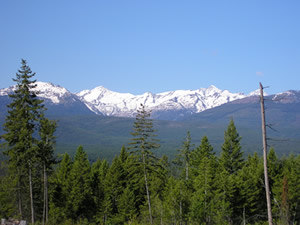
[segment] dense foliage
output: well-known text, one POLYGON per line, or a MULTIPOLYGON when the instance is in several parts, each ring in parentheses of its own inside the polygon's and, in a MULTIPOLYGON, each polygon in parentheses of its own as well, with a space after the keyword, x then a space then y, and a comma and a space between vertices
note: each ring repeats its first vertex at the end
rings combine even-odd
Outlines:
MULTIPOLYGON (((6 144, 4 153, 8 156, 8 160, 4 165, 6 172, 0 179, 0 217, 5 218, 11 217, 24 219, 31 221, 32 216, 38 223, 55 224, 245 224, 267 224, 267 218, 262 158, 256 153, 245 157, 240 143, 241 139, 232 119, 225 133, 220 156, 216 155, 208 137, 197 137, 202 140, 198 146, 191 145, 192 134, 188 131, 182 145, 178 147, 178 155, 171 163, 166 156, 160 158, 156 156, 155 151, 159 146, 150 116, 150 112, 142 105, 138 111, 133 126, 132 138, 127 146, 122 147, 110 164, 105 158, 91 162, 83 147, 79 146, 74 157, 66 153, 55 158, 53 148, 55 141, 54 135, 56 123, 44 118, 41 104, 31 90, 30 85, 35 83, 23 84, 25 78, 20 78, 20 86, 11 98, 17 99, 9 107, 9 112, 4 129, 7 133, 2 137, 6 144)), ((273 215, 276 224, 300 224, 300 156, 291 155, 281 159, 277 157, 274 149, 269 149, 268 160, 273 215)), ((24 60, 19 74, 32 74, 24 60)))

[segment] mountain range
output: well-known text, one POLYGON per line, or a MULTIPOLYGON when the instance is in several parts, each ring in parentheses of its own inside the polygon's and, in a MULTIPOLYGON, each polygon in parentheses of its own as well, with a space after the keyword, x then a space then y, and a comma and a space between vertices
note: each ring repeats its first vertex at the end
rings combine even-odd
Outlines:
MULTIPOLYGON (((253 92, 248 95, 241 93, 231 93, 226 90, 221 90, 214 86, 213 85, 207 88, 202 88, 195 90, 179 90, 154 94, 149 92, 139 95, 135 95, 128 93, 120 93, 109 90, 101 86, 95 88, 91 90, 84 90, 78 93, 71 93, 66 88, 50 83, 40 82, 36 82, 37 86, 35 90, 39 92, 38 96, 45 100, 46 104, 56 108, 63 105, 67 109, 67 113, 71 113, 71 108, 78 110, 76 113, 83 114, 92 112, 98 115, 121 117, 134 117, 140 104, 144 104, 148 109, 152 111, 152 117, 156 119, 177 120, 181 120, 190 115, 204 111, 238 99, 240 99, 257 94, 253 92)), ((8 88, 0 89, 0 96, 6 96, 14 91, 15 85, 8 88)))
MULTIPOLYGON (((98 87, 91 90, 85 90, 78 93, 72 93, 60 86, 49 83, 37 82, 38 96, 43 99, 47 109, 47 116, 58 121, 57 135, 57 149, 59 153, 64 152, 74 153, 78 145, 82 144, 93 158, 100 156, 110 159, 119 151, 122 145, 130 142, 132 127, 136 111, 140 104, 145 104, 148 109, 152 110, 152 114, 161 144, 160 154, 166 154, 173 157, 182 143, 187 131, 191 131, 193 143, 198 145, 202 136, 207 135, 216 152, 220 152, 223 141, 224 132, 231 118, 233 119, 242 138, 242 144, 244 152, 249 153, 256 151, 261 152, 261 131, 260 108, 258 90, 246 95, 241 93, 231 93, 212 86, 195 90, 179 90, 155 94, 147 92, 141 95, 114 92, 102 87, 98 87)), ((266 96, 266 105, 267 121, 272 129, 268 130, 269 144, 275 147, 276 151, 282 155, 292 152, 300 153, 300 91, 290 91, 266 96)), ((8 88, 0 89, 0 124, 3 124, 7 110, 6 106, 10 101, 8 94, 13 92, 14 86, 8 88)))

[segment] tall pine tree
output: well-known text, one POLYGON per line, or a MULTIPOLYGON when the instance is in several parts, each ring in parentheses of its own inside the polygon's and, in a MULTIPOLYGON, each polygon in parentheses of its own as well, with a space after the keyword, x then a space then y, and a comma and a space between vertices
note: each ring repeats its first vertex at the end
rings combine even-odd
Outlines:
POLYGON ((43 165, 43 169, 44 191, 44 196, 43 217, 43 224, 48 222, 48 173, 52 170, 52 166, 56 163, 56 159, 54 155, 54 151, 55 139, 54 133, 56 129, 56 122, 45 118, 41 120, 40 131, 40 135, 41 139, 38 145, 39 147, 39 157, 43 165))
POLYGON ((144 179, 144 186, 146 190, 147 201, 148 207, 150 224, 153 224, 151 204, 149 186, 149 174, 157 171, 157 167, 159 164, 158 160, 153 153, 153 150, 159 148, 158 139, 157 141, 155 131, 153 128, 153 122, 151 118, 151 111, 147 111, 144 105, 142 103, 140 107, 137 111, 137 113, 133 128, 134 131, 130 134, 133 136, 132 141, 129 145, 129 149, 134 157, 134 162, 139 170, 138 173, 142 171, 144 179))
POLYGON ((219 181, 223 181, 219 187, 221 187, 221 192, 219 193, 224 193, 223 197, 225 202, 227 202, 231 212, 228 216, 228 221, 236 223, 240 223, 243 208, 242 199, 240 191, 240 187, 238 187, 237 178, 238 173, 242 168, 244 164, 243 154, 240 143, 241 138, 238 133, 232 118, 224 135, 224 142, 222 146, 222 150, 220 160, 221 172, 222 176, 220 176, 219 181))
POLYGON ((91 218, 92 209, 96 208, 93 203, 94 203, 92 197, 91 178, 90 174, 91 168, 87 155, 84 151, 82 146, 79 146, 76 152, 73 165, 68 178, 68 186, 69 194, 67 198, 67 207, 69 211, 69 218, 71 218, 75 221, 81 218, 91 218))
POLYGON ((222 151, 220 159, 220 162, 223 167, 229 174, 233 174, 235 173, 242 168, 244 159, 243 158, 243 152, 241 151, 241 147, 240 142, 241 138, 238 133, 233 120, 232 118, 231 120, 226 131, 225 130, 224 138, 224 142, 222 146, 222 151))
POLYGON ((33 171, 37 163, 38 148, 37 145, 38 141, 36 137, 35 133, 38 128, 40 118, 43 116, 43 111, 44 111, 42 101, 37 98, 37 92, 33 91, 36 86, 35 81, 31 79, 36 75, 31 70, 23 58, 21 62, 21 67, 16 75, 16 79, 12 79, 17 83, 13 94, 8 95, 13 100, 8 106, 9 109, 4 126, 4 130, 6 133, 2 136, 7 144, 7 149, 4 153, 9 157, 9 164, 10 172, 15 174, 18 180, 17 184, 18 184, 17 190, 18 198, 19 213, 23 218, 23 207, 22 200, 29 191, 30 200, 31 223, 34 223, 35 216, 34 213, 33 190, 32 177, 33 171), (24 183, 24 177, 27 177, 29 184, 29 190, 26 194, 21 188, 24 183))
POLYGON ((191 157, 192 151, 191 136, 189 131, 187 131, 187 135, 183 142, 182 146, 179 150, 178 149, 179 153, 174 161, 175 164, 184 166, 184 172, 185 180, 188 181, 189 179, 189 174, 191 157))

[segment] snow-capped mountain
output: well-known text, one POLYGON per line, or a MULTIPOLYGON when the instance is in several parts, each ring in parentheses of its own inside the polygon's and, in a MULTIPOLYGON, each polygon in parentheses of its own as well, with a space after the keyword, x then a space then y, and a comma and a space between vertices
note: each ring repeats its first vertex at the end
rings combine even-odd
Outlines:
POLYGON ((134 95, 127 93, 119 93, 111 91, 101 86, 90 90, 85 90, 78 93, 77 95, 87 106, 91 110, 97 114, 101 113, 108 116, 129 117, 133 117, 142 102, 148 109, 152 110, 153 115, 157 115, 154 117, 160 117, 161 113, 166 113, 170 114, 170 111, 179 113, 179 115, 183 116, 187 114, 199 113, 200 112, 223 104, 234 100, 246 97, 246 95, 239 93, 231 93, 226 90, 221 90, 213 86, 196 90, 179 90, 154 94, 147 92, 141 95, 134 95))
MULTIPOLYGON (((33 90, 37 92, 38 92, 38 96, 51 102, 55 104, 58 104, 63 102, 67 99, 73 101, 77 100, 77 95, 73 94, 66 89, 58 85, 55 85, 51 83, 37 81, 36 84, 37 85, 33 90)), ((10 94, 15 90, 16 86, 15 85, 8 88, 0 89, 0 96, 4 96, 10 94)))
POLYGON ((274 102, 286 104, 291 103, 299 103, 300 101, 300 91, 290 90, 282 93, 279 93, 273 96, 272 99, 274 102))
MULTIPOLYGON (((238 104, 240 101, 247 102, 253 100, 257 101, 254 96, 259 94, 259 90, 254 91, 247 95, 240 93, 231 93, 226 90, 221 90, 213 86, 206 88, 202 88, 195 90, 179 90, 154 94, 149 92, 139 95, 135 95, 128 93, 120 93, 109 90, 101 86, 95 88, 91 90, 84 90, 76 94, 72 93, 63 87, 51 83, 41 82, 36 82, 37 86, 35 90, 39 92, 38 96, 45 100, 46 106, 51 113, 55 113, 59 112, 64 115, 75 114, 98 114, 107 116, 124 117, 134 117, 140 104, 144 104, 152 113, 153 118, 172 120, 182 119, 193 114, 197 113, 234 101, 238 104)), ((300 102, 300 91, 289 91, 269 96, 275 103, 295 103, 300 102)), ((13 92, 15 85, 8 88, 0 89, 0 98, 7 98, 7 95, 13 92)))
MULTIPOLYGON (((38 97, 44 100, 45 105, 48 109, 47 112, 48 114, 63 115, 86 114, 94 114, 86 106, 78 97, 77 95, 72 93, 65 88, 58 85, 55 85, 51 83, 43 82, 36 82, 37 86, 33 89, 38 93, 38 97)), ((4 99, 10 94, 12 94, 16 87, 15 85, 8 88, 0 89, 0 97, 3 102, 7 105, 8 99, 4 99)), ((6 110, 6 107, 3 108, 6 110)))
MULTIPOLYGON (((195 90, 179 90, 154 94, 149 92, 139 95, 135 95, 128 93, 120 93, 109 90, 101 86, 95 88, 91 90, 84 90, 76 94, 73 94, 63 87, 51 83, 41 82, 36 82, 37 86, 35 90, 39 93, 38 96, 45 100, 46 103, 56 105, 66 104, 71 105, 79 102, 83 105, 84 104, 88 109, 94 113, 107 116, 126 117, 134 117, 140 104, 144 104, 151 111, 154 118, 167 119, 175 120, 185 116, 200 112, 238 99, 244 98, 248 96, 241 93, 231 93, 226 90, 221 90, 213 86, 206 88, 202 88, 195 90)), ((4 96, 12 93, 16 86, 12 86, 8 88, 0 89, 0 96, 4 96)))

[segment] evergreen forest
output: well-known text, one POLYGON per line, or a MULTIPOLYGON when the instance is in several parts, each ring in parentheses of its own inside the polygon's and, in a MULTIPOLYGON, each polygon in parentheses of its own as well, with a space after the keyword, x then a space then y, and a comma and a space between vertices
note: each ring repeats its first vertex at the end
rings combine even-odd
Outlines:
MULTIPOLYGON (((55 131, 60 121, 49 120, 45 115, 46 108, 33 90, 35 85, 34 74, 23 59, 21 65, 14 80, 18 86, 10 97, 12 101, 8 106, 8 113, 3 127, 4 133, 1 137, 1 148, 6 160, 2 162, 0 178, 0 218, 14 218, 26 220, 30 224, 66 225, 85 224, 104 224, 108 225, 127 224, 158 224, 162 225, 213 224, 268 224, 268 219, 264 175, 263 160, 260 153, 244 155, 240 137, 233 119, 230 120, 227 128, 224 132, 224 140, 220 155, 216 154, 207 136, 200 137, 187 131, 173 160, 169 160, 167 156, 157 157, 156 150, 160 148, 159 138, 146 105, 141 104, 132 127, 131 139, 120 148, 120 152, 110 163, 105 159, 90 160, 83 146, 78 146, 75 156, 66 153, 59 155, 55 154, 55 131), (196 146, 192 144, 192 135, 201 140, 200 145, 196 146)), ((270 148, 268 154, 268 168, 273 220, 273 224, 300 224, 300 155, 291 155, 279 158, 276 155, 276 149, 270 148)))

